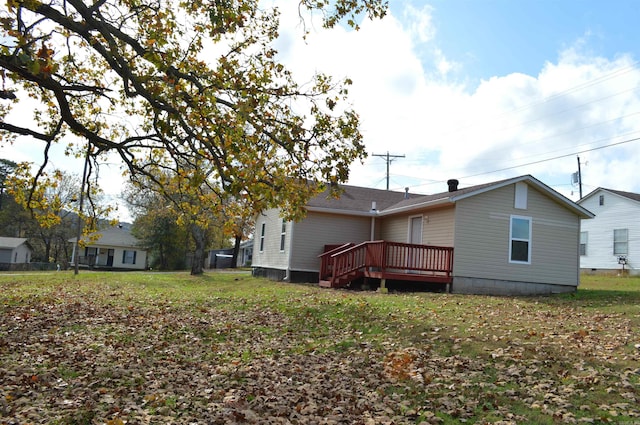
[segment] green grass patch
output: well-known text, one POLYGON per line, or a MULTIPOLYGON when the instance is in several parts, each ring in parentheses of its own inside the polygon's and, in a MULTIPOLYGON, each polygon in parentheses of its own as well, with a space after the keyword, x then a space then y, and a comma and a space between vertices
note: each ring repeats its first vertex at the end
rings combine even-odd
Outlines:
POLYGON ((257 423, 286 419, 291 422, 336 416, 349 423, 486 423, 551 424, 567 422, 640 421, 640 369, 640 278, 583 276, 577 293, 540 297, 498 297, 427 293, 390 294, 320 289, 315 285, 282 283, 253 278, 246 273, 210 273, 196 277, 183 273, 132 272, 126 273, 88 272, 40 272, 25 274, 0 274, 0 371, 4 383, 0 395, 5 402, 0 413, 25 423, 107 423, 117 417, 128 423, 153 422, 193 423, 224 423, 229 420, 257 423), (29 393, 29 405, 22 403, 29 393))

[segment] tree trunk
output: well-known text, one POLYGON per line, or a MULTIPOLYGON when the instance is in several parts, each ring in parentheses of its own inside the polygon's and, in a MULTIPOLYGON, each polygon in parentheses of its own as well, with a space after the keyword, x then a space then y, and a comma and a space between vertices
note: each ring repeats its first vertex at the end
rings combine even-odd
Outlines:
POLYGON ((234 247, 232 255, 232 261, 231 268, 237 268, 237 260, 239 252, 242 235, 235 235, 235 240, 234 247))
POLYGON ((168 260, 165 255, 164 252, 164 244, 160 243, 159 246, 159 268, 162 270, 167 270, 169 269, 168 264, 168 260))
POLYGON ((40 231, 40 235, 45 247, 45 257, 43 262, 48 263, 50 262, 51 245, 52 241, 52 237, 46 235, 41 232, 40 231))
POLYGON ((193 254, 191 270, 191 275, 200 275, 204 273, 203 266, 204 262, 205 240, 205 231, 199 226, 195 224, 191 224, 191 233, 195 244, 195 248, 193 254))

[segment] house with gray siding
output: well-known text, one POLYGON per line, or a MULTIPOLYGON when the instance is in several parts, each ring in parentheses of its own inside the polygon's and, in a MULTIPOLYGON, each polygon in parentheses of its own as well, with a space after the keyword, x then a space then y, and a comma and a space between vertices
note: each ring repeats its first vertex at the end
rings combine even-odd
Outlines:
POLYGON ((336 199, 323 192, 309 201, 306 218, 298 222, 285 222, 276 209, 266 211, 257 217, 252 267, 255 275, 294 281, 323 282, 323 261, 328 252, 335 262, 329 268, 335 274, 341 256, 351 256, 342 263, 352 266, 355 261, 363 261, 355 251, 360 249, 368 255, 383 248, 385 261, 392 256, 401 257, 401 265, 362 264, 359 270, 353 268, 341 279, 332 279, 330 285, 348 283, 350 277, 379 277, 382 283, 389 276, 400 279, 446 282, 449 290, 455 293, 500 294, 544 294, 576 291, 580 277, 579 249, 581 220, 594 217, 590 211, 565 197, 529 175, 459 189, 457 180, 450 180, 448 190, 437 194, 427 195, 345 186, 340 197, 336 199), (437 257, 442 265, 443 251, 449 268, 417 264, 437 257), (374 244, 385 247, 375 249, 374 244))
POLYGON ((9 264, 15 264, 28 263, 31 261, 32 249, 26 238, 4 237, 0 237, 0 263, 9 264))
POLYGON ((147 251, 140 246, 140 241, 132 235, 130 231, 126 226, 120 225, 101 229, 97 233, 81 238, 81 242, 78 246, 78 251, 76 251, 76 237, 69 240, 73 245, 71 264, 75 265, 76 260, 80 266, 92 268, 119 270, 143 270, 147 268, 148 264, 148 258, 147 251))
POLYGON ((640 194, 604 188, 598 188, 578 201, 581 206, 595 213, 595 218, 583 221, 580 236, 580 266, 583 272, 590 273, 606 273, 640 275, 640 194))

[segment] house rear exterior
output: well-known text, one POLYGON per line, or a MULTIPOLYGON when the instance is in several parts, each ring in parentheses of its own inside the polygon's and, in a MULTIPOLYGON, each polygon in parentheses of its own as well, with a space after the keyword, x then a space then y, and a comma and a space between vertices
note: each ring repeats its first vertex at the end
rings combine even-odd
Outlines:
POLYGON ((580 265, 583 272, 589 273, 624 274, 640 275, 640 194, 610 189, 598 188, 577 202, 597 215, 593 220, 583 220, 582 227, 580 249, 580 265))
POLYGON ((447 192, 422 196, 400 192, 390 192, 346 186, 344 195, 360 199, 332 200, 321 194, 309 202, 307 217, 299 223, 283 222, 277 210, 267 211, 256 219, 256 243, 254 247, 254 274, 293 281, 317 282, 320 264, 318 257, 326 248, 348 243, 378 240, 454 248, 451 291, 457 293, 496 294, 542 294, 574 291, 579 283, 579 262, 580 220, 594 216, 588 210, 574 203, 534 178, 529 175, 459 190, 455 184, 447 192))

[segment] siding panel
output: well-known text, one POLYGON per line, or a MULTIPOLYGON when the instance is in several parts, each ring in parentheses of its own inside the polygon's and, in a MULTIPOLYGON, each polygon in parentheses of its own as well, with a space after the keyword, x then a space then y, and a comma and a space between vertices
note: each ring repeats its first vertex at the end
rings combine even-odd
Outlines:
POLYGON ((371 239, 371 217, 357 217, 313 212, 309 212, 304 220, 294 224, 292 247, 295 253, 292 257, 290 266, 292 270, 307 271, 319 271, 320 263, 318 258, 326 244, 341 244, 350 242, 359 243, 371 239))
POLYGON ((280 217, 278 209, 270 209, 259 215, 256 220, 256 233, 254 239, 254 245, 252 266, 257 267, 273 268, 285 270, 287 267, 290 247, 291 229, 291 223, 287 223, 286 231, 285 250, 280 251, 280 243, 282 224, 282 218, 280 217), (265 223, 265 230, 264 249, 260 251, 261 234, 262 224, 265 223))
POLYGON ((577 285, 579 279, 578 264, 579 218, 571 212, 531 186, 528 189, 527 209, 514 209, 515 195, 515 186, 511 185, 462 200, 457 201, 454 264, 454 276, 534 282, 562 285, 577 285), (509 262, 509 231, 511 214, 532 217, 531 264, 514 264, 509 262))
POLYGON ((417 211, 410 214, 390 217, 385 217, 382 221, 381 239, 397 242, 408 242, 409 218, 418 215, 422 215, 423 219, 423 228, 422 243, 426 245, 453 246, 454 242, 454 233, 455 211, 453 205, 452 207, 433 210, 417 211))

